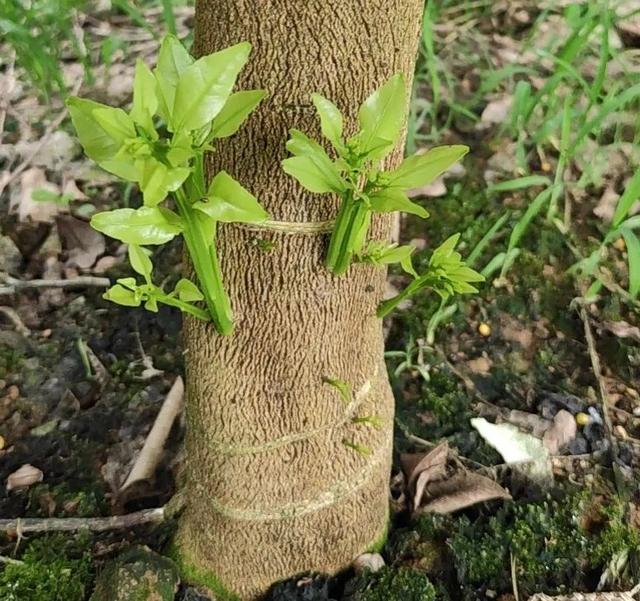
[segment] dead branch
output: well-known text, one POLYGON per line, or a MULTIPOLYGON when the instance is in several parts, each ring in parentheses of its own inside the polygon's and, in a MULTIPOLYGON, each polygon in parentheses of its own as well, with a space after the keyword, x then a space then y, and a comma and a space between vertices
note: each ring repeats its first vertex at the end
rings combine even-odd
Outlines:
POLYGON ((120 493, 133 483, 143 480, 150 479, 153 475, 161 457, 164 446, 176 417, 180 414, 183 405, 184 393, 184 384, 182 378, 178 376, 166 397, 161 408, 129 475, 120 489, 120 493))
POLYGON ((81 276, 69 279, 44 279, 22 280, 8 276, 2 276, 2 281, 8 285, 0 287, 0 295, 5 295, 14 294, 20 290, 31 289, 41 289, 52 288, 73 289, 89 287, 107 288, 112 282, 107 278, 92 276, 81 276))
POLYGON ((125 529, 147 524, 158 524, 177 515, 184 508, 184 498, 181 493, 176 493, 168 503, 162 507, 143 510, 123 515, 103 517, 79 518, 28 518, 0 519, 0 532, 13 533, 20 536, 26 533, 61 532, 73 532, 83 530, 94 532, 101 532, 120 529, 125 529))

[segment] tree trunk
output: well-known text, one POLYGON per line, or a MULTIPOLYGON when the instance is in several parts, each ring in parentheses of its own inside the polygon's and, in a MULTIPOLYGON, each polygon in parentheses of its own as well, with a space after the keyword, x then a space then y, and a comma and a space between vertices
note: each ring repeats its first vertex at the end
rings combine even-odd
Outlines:
MULTIPOLYGON (((236 331, 231 337, 216 336, 211 327, 187 316, 185 327, 187 370, 187 508, 181 520, 177 541, 178 554, 188 575, 215 588, 219 584, 248 600, 260 595, 275 581, 308 570, 332 572, 347 566, 353 558, 385 539, 388 516, 388 482, 391 458, 394 404, 384 365, 382 327, 374 312, 384 293, 385 272, 372 266, 354 265, 343 277, 334 277, 322 266, 329 236, 318 232, 278 232, 239 225, 221 226, 218 243, 224 278, 235 311, 236 331), (340 379, 351 385, 351 400, 344 401, 336 388, 322 381, 326 378, 340 379), (380 429, 351 421, 356 417, 376 415, 383 422, 380 429)), ((336 216, 336 200, 307 193, 280 169, 289 128, 295 127, 318 137, 320 128, 309 95, 318 91, 335 102, 353 128, 359 103, 393 74, 401 70, 411 83, 423 0, 199 0, 196 12, 195 53, 200 56, 246 39, 253 44, 252 57, 240 80, 240 89, 265 88, 270 96, 234 137, 221 142, 210 166, 215 170, 225 169, 258 197, 274 220, 299 224, 329 220, 336 216)), ((391 216, 379 216, 373 219, 372 237, 381 240, 390 237, 391 216)), ((401 160, 401 148, 387 160, 390 166, 401 160)))

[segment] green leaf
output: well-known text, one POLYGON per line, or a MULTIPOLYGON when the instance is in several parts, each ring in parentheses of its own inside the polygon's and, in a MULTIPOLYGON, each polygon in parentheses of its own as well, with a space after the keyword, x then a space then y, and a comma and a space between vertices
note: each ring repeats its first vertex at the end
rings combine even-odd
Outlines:
POLYGON ((196 284, 187 279, 184 278, 179 280, 175 287, 174 291, 182 301, 191 302, 200 301, 204 299, 204 296, 196 284))
POLYGON ((166 243, 182 232, 183 228, 181 221, 178 215, 168 209, 156 207, 143 207, 135 210, 127 208, 98 213, 91 218, 91 226, 98 231, 128 244, 153 245, 166 243))
POLYGON ((374 241, 369 243, 368 249, 358 258, 362 262, 371 263, 375 265, 385 265, 399 263, 404 271, 415 277, 419 277, 412 264, 412 255, 415 250, 415 246, 407 245, 400 246, 396 243, 388 244, 384 242, 378 242, 374 241))
POLYGON ((211 133, 214 138, 224 138, 235 134, 241 125, 267 94, 264 90, 251 90, 249 91, 241 91, 230 95, 223 108, 214 119, 211 133))
POLYGON ((640 290, 640 241, 634 232, 630 229, 622 228, 621 232, 624 238, 627 249, 628 261, 629 283, 629 293, 632 298, 636 298, 640 290))
POLYGON ((144 276, 147 283, 150 283, 151 275, 153 267, 150 257, 149 258, 150 252, 149 251, 135 244, 129 244, 128 249, 128 256, 132 269, 139 274, 144 276))
POLYGON ((181 74, 195 61, 175 36, 167 35, 163 40, 160 48, 157 65, 154 71, 156 77, 158 89, 159 113, 167 125, 170 132, 175 130, 173 120, 173 112, 176 90, 181 74))
POLYGON ((87 156, 98 163, 113 158, 121 146, 121 141, 111 136, 97 121, 93 113, 98 109, 108 109, 109 107, 90 100, 76 97, 69 97, 66 102, 75 129, 81 144, 87 156))
POLYGON ((220 171, 213 179, 208 190, 206 200, 197 202, 192 207, 204 213, 216 221, 227 222, 256 223, 264 222, 269 217, 255 197, 225 171, 220 171))
POLYGON ((293 177, 306 189, 314 193, 326 193, 338 191, 330 179, 328 179, 311 156, 298 156, 288 158, 282 161, 282 167, 285 172, 293 177))
POLYGON ((191 169, 184 167, 169 168, 153 158, 149 158, 142 163, 141 176, 139 184, 143 194, 143 199, 144 205, 152 207, 156 206, 166 198, 168 193, 178 189, 191 173, 191 169))
POLYGON ((352 398, 352 393, 350 384, 347 382, 336 378, 324 377, 323 382, 335 388, 339 393, 342 399, 346 403, 350 403, 352 398))
POLYGON ((418 154, 408 157, 397 169, 386 174, 391 185, 403 188, 415 188, 428 185, 463 157, 469 150, 468 146, 460 145, 435 147, 422 154, 418 154))
POLYGON ((612 227, 616 228, 620 225, 627 215, 634 204, 640 198, 640 169, 638 169, 633 176, 627 185, 622 195, 618 201, 612 221, 612 227))
POLYGON ((358 116, 361 129, 359 137, 361 151, 380 158, 390 149, 390 145, 397 142, 404 122, 406 108, 405 103, 405 86, 403 74, 398 73, 366 99, 360 108, 358 116), (385 140, 389 145, 380 144, 385 140))
POLYGON ((116 284, 109 289, 103 294, 103 298, 110 301, 121 305, 133 307, 140 306, 141 302, 140 296, 131 290, 126 288, 120 284, 116 284))
POLYGON ((322 146, 299 130, 290 129, 290 138, 287 142, 286 147, 294 156, 284 160, 282 164, 285 172, 294 177, 307 189, 317 193, 332 192, 341 193, 346 189, 346 185, 337 166, 326 153, 322 146))
POLYGON ((370 195, 369 199, 372 210, 379 212, 386 212, 401 211, 407 213, 414 214, 423 218, 429 217, 429 213, 421 206, 411 201, 403 191, 397 188, 385 188, 370 195))
POLYGON ((190 160, 195 154, 192 147, 192 138, 190 132, 184 131, 184 130, 174 135, 171 141, 169 150, 167 151, 166 158, 171 165, 175 167, 183 164, 190 160))
POLYGON ((155 133, 155 129, 153 125, 153 118, 158 108, 158 100, 156 92, 157 88, 157 82, 152 72, 140 58, 136 63, 134 80, 133 101, 132 109, 130 115, 134 122, 140 125, 149 134, 155 133))
POLYGON ((320 118, 322 134, 327 138, 336 149, 342 153, 346 149, 342 139, 343 131, 343 116, 339 110, 330 100, 319 94, 312 94, 312 100, 320 118))
POLYGON ((137 135, 133 121, 125 111, 119 108, 105 107, 93 108, 92 114, 97 124, 117 143, 119 148, 126 140, 137 137, 137 135))
POLYGON ((186 68, 180 77, 176 91, 173 113, 172 117, 177 129, 196 130, 210 123, 223 107, 235 83, 237 75, 247 61, 251 48, 249 43, 243 42, 213 54, 201 58, 186 68))

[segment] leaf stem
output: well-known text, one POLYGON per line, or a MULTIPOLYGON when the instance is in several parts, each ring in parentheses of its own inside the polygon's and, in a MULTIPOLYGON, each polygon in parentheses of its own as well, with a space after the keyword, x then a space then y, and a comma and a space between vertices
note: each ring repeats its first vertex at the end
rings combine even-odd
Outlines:
POLYGON ((183 236, 204 296, 208 311, 216 328, 221 334, 228 335, 233 332, 233 320, 229 300, 222 284, 215 246, 215 239, 208 241, 205 232, 200 221, 191 207, 184 190, 179 189, 175 194, 178 209, 185 225, 183 236))

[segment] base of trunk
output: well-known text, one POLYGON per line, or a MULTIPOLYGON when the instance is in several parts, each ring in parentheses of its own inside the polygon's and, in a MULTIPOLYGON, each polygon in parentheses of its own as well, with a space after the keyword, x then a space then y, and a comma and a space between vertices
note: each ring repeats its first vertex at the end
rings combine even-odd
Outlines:
MULTIPOLYGON (((171 549, 170 554, 179 567, 182 580, 192 585, 207 589, 217 601, 254 601, 261 598, 275 582, 295 576, 295 573, 287 572, 285 567, 281 573, 273 572, 274 563, 284 565, 292 563, 300 565, 300 559, 293 545, 278 545, 283 556, 278 558, 273 556, 273 548, 264 548, 264 560, 259 565, 243 562, 242 551, 234 553, 235 549, 227 548, 226 557, 211 553, 212 549, 219 548, 214 542, 203 550, 202 546, 207 538, 214 539, 215 533, 201 533, 194 536, 181 526, 171 549), (221 573, 221 569, 226 571, 233 565, 232 573, 227 573, 225 578, 221 573), (236 554, 235 563, 227 556, 232 553, 236 554)), ((360 554, 380 551, 386 542, 389 525, 389 512, 388 501, 384 498, 384 507, 374 519, 364 524, 351 525, 371 534, 356 548, 351 549, 348 555, 342 553, 340 558, 336 557, 332 565, 316 565, 311 557, 311 563, 296 573, 317 572, 333 574, 349 567, 350 563, 360 554), (374 531, 374 520, 377 527, 374 531)), ((320 547, 333 540, 333 544, 339 545, 335 537, 323 536, 327 533, 318 530, 315 543, 320 547)), ((291 519, 279 525, 289 529, 289 534, 296 538, 309 534, 300 534, 296 537, 296 519, 291 519)), ((250 555, 256 556, 255 549, 250 555)), ((321 556, 327 552, 321 551, 321 556)))

